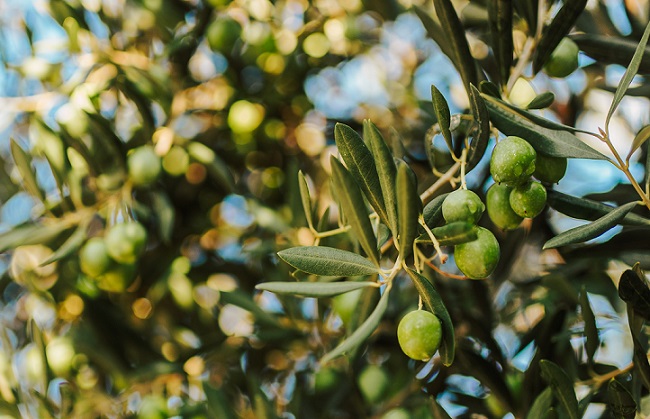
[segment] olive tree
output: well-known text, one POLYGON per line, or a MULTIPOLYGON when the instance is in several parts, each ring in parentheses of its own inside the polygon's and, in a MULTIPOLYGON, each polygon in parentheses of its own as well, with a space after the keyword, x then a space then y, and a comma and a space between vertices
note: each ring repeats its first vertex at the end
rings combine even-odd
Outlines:
POLYGON ((7 417, 424 418, 465 417, 632 417, 650 413, 647 320, 650 316, 648 227, 650 203, 648 91, 650 23, 643 3, 523 0, 453 1, 219 0, 54 0, 39 2, 7 2, 2 19, 2 165, 0 172, 1 225, 0 412, 7 417))

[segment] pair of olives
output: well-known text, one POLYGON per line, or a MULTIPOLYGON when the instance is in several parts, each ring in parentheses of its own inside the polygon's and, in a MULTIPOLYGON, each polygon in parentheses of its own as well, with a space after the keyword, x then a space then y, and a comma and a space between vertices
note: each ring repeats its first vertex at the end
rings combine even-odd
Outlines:
POLYGON ((556 183, 565 175, 567 164, 567 159, 543 155, 539 153, 524 139, 514 136, 509 136, 499 142, 494 148, 490 163, 490 172, 497 183, 490 187, 487 193, 487 210, 491 220, 498 227, 504 230, 516 229, 524 218, 534 218, 542 211, 546 203, 547 195, 545 187, 539 182, 531 179, 533 176, 542 182, 556 183))
POLYGON ((106 233, 105 237, 94 237, 88 240, 81 249, 79 254, 81 271, 88 276, 96 280, 98 288, 112 292, 122 292, 129 286, 135 275, 136 263, 145 249, 147 238, 147 231, 140 223, 134 221, 113 225, 106 233))

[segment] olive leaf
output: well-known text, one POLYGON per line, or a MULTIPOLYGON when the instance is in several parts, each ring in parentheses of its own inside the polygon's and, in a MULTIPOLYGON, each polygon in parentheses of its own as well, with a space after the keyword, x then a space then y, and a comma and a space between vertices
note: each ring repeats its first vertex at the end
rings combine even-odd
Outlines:
POLYGON ((579 298, 582 316, 584 323, 584 333, 586 341, 585 348, 586 346, 586 351, 589 362, 591 363, 600 343, 599 340, 599 336, 595 316, 589 302, 588 295, 583 285, 579 298))
POLYGON ((309 190, 306 179, 301 169, 298 173, 298 177, 299 189, 303 210, 309 227, 313 230, 313 219, 312 215, 313 213, 310 193, 309 190))
POLYGON ((396 183, 397 199, 397 211, 399 223, 399 234, 398 239, 400 255, 403 261, 412 253, 413 247, 413 242, 417 234, 418 218, 420 213, 421 203, 415 182, 415 176, 410 168, 407 164, 403 163, 398 166, 396 183))
POLYGON ((4 252, 22 245, 45 244, 56 238, 65 231, 74 226, 68 222, 57 220, 55 222, 49 223, 28 223, 15 227, 4 233, 0 234, 0 252, 4 252))
POLYGON ((445 55, 454 63, 455 50, 454 52, 453 46, 447 39, 447 35, 439 21, 437 21, 426 11, 419 6, 413 4, 413 9, 425 28, 429 37, 434 40, 434 41, 445 55))
POLYGON ((553 398, 553 392, 551 388, 552 387, 548 387, 540 393, 536 398, 527 414, 526 419, 535 419, 544 417, 544 414, 546 414, 552 406, 553 398))
POLYGON ((501 94, 499 90, 498 86, 491 82, 486 80, 484 80, 479 83, 479 91, 483 94, 485 94, 493 97, 499 99, 501 98, 501 94))
POLYGON ((494 55, 498 65, 499 73, 499 79, 502 86, 506 85, 510 76, 510 72, 513 60, 513 34, 512 21, 513 11, 512 0, 492 0, 488 2, 488 10, 491 38, 494 55))
POLYGON ((44 266, 64 258, 70 255, 80 248, 87 238, 87 231, 89 220, 85 220, 84 222, 80 223, 76 230, 71 234, 59 248, 57 248, 51 256, 41 263, 41 266, 44 266))
POLYGON ((588 0, 571 0, 564 3, 551 22, 544 30, 541 38, 537 46, 533 60, 533 73, 539 72, 559 43, 568 33, 584 10, 588 0))
POLYGON ((587 145, 568 131, 548 129, 537 124, 520 113, 516 112, 499 100, 486 95, 482 95, 488 108, 492 122, 503 134, 518 136, 524 138, 539 152, 543 154, 557 157, 578 158, 608 160, 604 155, 587 145))
POLYGON ((579 407, 572 381, 565 371, 556 364, 548 360, 542 359, 539 363, 542 376, 549 385, 552 390, 555 399, 559 401, 560 406, 569 419, 580 419, 580 413, 579 407))
POLYGON ((440 91, 433 85, 431 85, 432 105, 433 103, 434 113, 438 122, 439 128, 447 145, 449 151, 453 153, 452 135, 450 130, 451 120, 451 114, 446 100, 440 91))
POLYGON ((639 69, 650 35, 650 21, 646 27, 642 37, 626 70, 618 86, 608 112, 605 124, 605 129, 607 132, 611 118, 619 105, 633 79, 636 75, 639 69))
POLYGON ((455 355, 455 336, 454 327, 446 307, 441 297, 432 283, 424 276, 412 269, 408 268, 406 270, 421 298, 423 303, 427 309, 436 315, 441 321, 443 334, 440 349, 439 349, 441 358, 444 365, 448 366, 453 363, 455 355))
POLYGON ((396 237, 398 226, 397 209, 395 184, 397 176, 397 170, 393 156, 388 146, 383 137, 375 125, 369 120, 364 120, 364 126, 363 135, 365 140, 369 145, 375 161, 383 198, 386 210, 389 227, 396 237))
POLYGON ((255 289, 273 292, 279 294, 291 294, 309 297, 330 297, 367 287, 377 287, 377 283, 373 282, 366 281, 362 282, 336 282, 332 283, 322 282, 267 282, 256 285, 255 289))
MULTIPOLYGON (((616 208, 597 201, 572 196, 550 189, 547 192, 547 202, 550 207, 561 213, 574 218, 593 221, 616 209, 616 208)), ((648 219, 633 213, 628 213, 619 223, 623 225, 640 226, 650 226, 650 219, 648 219)))
MULTIPOLYGON (((616 64, 627 67, 634 56, 638 45, 636 41, 630 39, 613 37, 609 35, 601 35, 591 33, 587 34, 573 34, 569 36, 579 47, 581 52, 595 60, 604 64, 616 64)), ((639 64, 639 72, 645 74, 650 74, 650 49, 646 46, 645 53, 639 64)), ((631 88, 627 93, 630 93, 631 88)))
POLYGON ((464 86, 469 96, 470 88, 470 84, 477 85, 479 80, 477 65, 471 53, 464 29, 451 0, 434 0, 435 11, 441 24, 442 30, 448 43, 450 44, 451 54, 450 59, 460 74, 464 86))
POLYGON ((335 348, 323 356, 320 361, 322 365, 338 357, 355 349, 360 345, 375 331, 381 320, 388 306, 388 299, 391 288, 389 285, 384 291, 377 305, 368 317, 352 334, 335 348))
POLYGON ((20 174, 24 186, 27 192, 35 198, 44 201, 45 197, 43 192, 40 188, 37 181, 36 174, 32 166, 32 160, 31 155, 21 148, 15 140, 11 139, 10 142, 10 147, 12 156, 17 169, 20 174))
POLYGON ((423 210, 423 217, 426 224, 428 226, 431 228, 435 227, 443 221, 442 209, 442 205, 449 193, 445 193, 437 196, 426 205, 423 210))
POLYGON ((366 253, 377 266, 379 265, 379 253, 377 249, 377 243, 369 217, 366 211, 366 206, 360 189, 353 177, 337 158, 331 155, 331 161, 333 180, 337 194, 343 212, 357 239, 366 253))
POLYGON ((466 173, 473 169, 479 162, 484 155, 489 141, 490 133, 490 115, 478 89, 474 85, 470 85, 470 108, 477 126, 467 153, 467 158, 466 173))
POLYGON ((633 270, 629 269, 624 271, 619 281, 618 290, 619 297, 629 305, 633 309, 635 313, 644 318, 650 321, 650 288, 645 278, 633 270))
POLYGON ((615 419, 633 419, 636 417, 637 405, 630 391, 622 384, 614 378, 612 378, 609 383, 607 389, 607 396, 608 406, 612 414, 615 419))
POLYGON ((353 178, 358 184, 373 208, 385 224, 389 225, 388 217, 385 208, 380 181, 373 156, 358 133, 345 124, 337 123, 335 127, 335 141, 340 154, 353 178))
POLYGON ((379 273, 379 269, 371 262, 367 259, 355 253, 330 247, 320 246, 304 246, 290 248, 278 252, 278 256, 287 263, 297 269, 314 275, 331 276, 345 276, 371 275, 379 273))
POLYGON ((636 135, 633 141, 626 159, 627 163, 635 151, 650 138, 650 125, 647 125, 640 130, 636 135))
POLYGON ((590 240, 599 236, 617 225, 625 216, 629 212, 637 205, 637 202, 630 202, 615 209, 593 222, 589 224, 570 229, 560 234, 549 240, 544 244, 543 249, 549 249, 590 240))
POLYGON ((555 101, 555 96, 553 92, 543 92, 535 97, 527 106, 527 109, 543 109, 548 107, 555 101))

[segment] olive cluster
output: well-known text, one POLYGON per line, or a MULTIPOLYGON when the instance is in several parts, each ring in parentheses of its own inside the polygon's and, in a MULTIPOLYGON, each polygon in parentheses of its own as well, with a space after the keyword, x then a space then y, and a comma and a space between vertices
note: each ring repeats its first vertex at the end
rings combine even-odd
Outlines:
POLYGON ((112 292, 120 292, 125 290, 131 283, 135 275, 137 261, 145 249, 147 238, 146 229, 138 222, 133 221, 113 225, 106 233, 104 237, 94 237, 86 241, 79 254, 81 271, 89 277, 95 280, 98 288, 112 292))
POLYGON ((547 156, 536 152, 534 148, 524 139, 514 136, 509 136, 502 140, 495 146, 490 163, 490 171, 496 183, 488 190, 486 199, 488 215, 495 225, 504 230, 516 229, 524 218, 534 218, 542 211, 546 203, 547 195, 546 190, 541 182, 556 183, 564 176, 567 165, 566 158, 547 156), (540 181, 532 180, 533 176, 540 181))
MULTIPOLYGON (((493 233, 482 227, 476 226, 477 238, 472 241, 456 245, 454 251, 454 257, 456 264, 463 274, 472 279, 483 279, 490 275, 495 269, 500 257, 500 250, 498 242, 493 233)), ((486 207, 478 195, 470 190, 458 189, 447 196, 442 205, 442 214, 447 223, 462 221, 477 225, 486 207)))

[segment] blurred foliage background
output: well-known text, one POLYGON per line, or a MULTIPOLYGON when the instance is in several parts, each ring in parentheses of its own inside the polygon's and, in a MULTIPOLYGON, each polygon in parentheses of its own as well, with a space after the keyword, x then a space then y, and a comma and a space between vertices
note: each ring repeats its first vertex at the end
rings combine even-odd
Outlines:
MULTIPOLYGON (((421 191, 436 181, 428 156, 433 151, 441 170, 454 164, 443 148, 429 148, 427 132, 435 122, 430 93, 432 83, 447 97, 452 113, 466 113, 469 103, 461 79, 442 46, 431 40, 412 6, 431 11, 431 5, 419 0, 5 0, 0 5, 0 252, 0 412, 7 417, 361 418, 524 417, 545 386, 537 361, 550 358, 568 373, 589 417, 611 414, 604 391, 611 377, 619 376, 648 414, 650 400, 639 371, 630 368, 636 345, 630 335, 625 306, 615 288, 622 273, 637 261, 650 268, 648 230, 619 227, 587 246, 541 251, 542 244, 555 234, 581 222, 550 209, 511 233, 496 233, 503 251, 498 269, 488 281, 460 281, 442 273, 433 275, 456 327, 457 361, 450 367, 408 360, 398 348, 395 330, 400 317, 417 306, 418 294, 407 279, 399 282, 384 319, 368 343, 350 356, 321 367, 317 360, 368 315, 377 295, 357 291, 331 299, 283 297, 253 289, 258 282, 290 280, 291 269, 276 257, 277 250, 314 243, 302 210, 297 171, 306 174, 319 226, 336 228, 337 210, 329 191, 330 155, 335 153, 333 124, 341 121, 359 130, 363 119, 371 119, 416 173, 421 191), (79 268, 79 250, 90 237, 103 237, 113 224, 138 219, 149 235, 137 262, 115 268, 110 281, 91 278, 79 268), (151 184, 139 185, 129 173, 128 153, 150 145, 161 160, 162 173, 151 184), (598 330, 597 350, 586 355, 582 297, 591 305, 598 330)), ((563 80, 539 74, 529 82, 534 93, 555 92, 555 100, 544 117, 593 131, 603 120, 631 53, 610 43, 620 39, 636 46, 650 15, 648 0, 591 0, 573 28, 582 51, 579 70, 563 80)), ((556 190, 612 203, 626 202, 633 193, 626 177, 604 161, 573 160, 556 190)), ((648 55, 610 127, 614 144, 626 150, 635 134, 649 123, 648 55)), ((454 1, 473 55, 490 77, 497 78, 488 25, 488 0, 454 1)), ((526 13, 555 13, 562 2, 525 0, 514 4, 513 43, 517 57, 537 22, 526 13)), ((483 195, 491 182, 485 158, 467 178, 469 187, 483 195)), ((630 171, 643 179, 646 145, 632 156, 630 171)), ((348 238, 336 236, 320 242, 334 247, 353 248, 348 238)), ((609 154, 603 143, 590 145, 609 154)), ((458 275, 452 263, 444 269, 458 275)))

